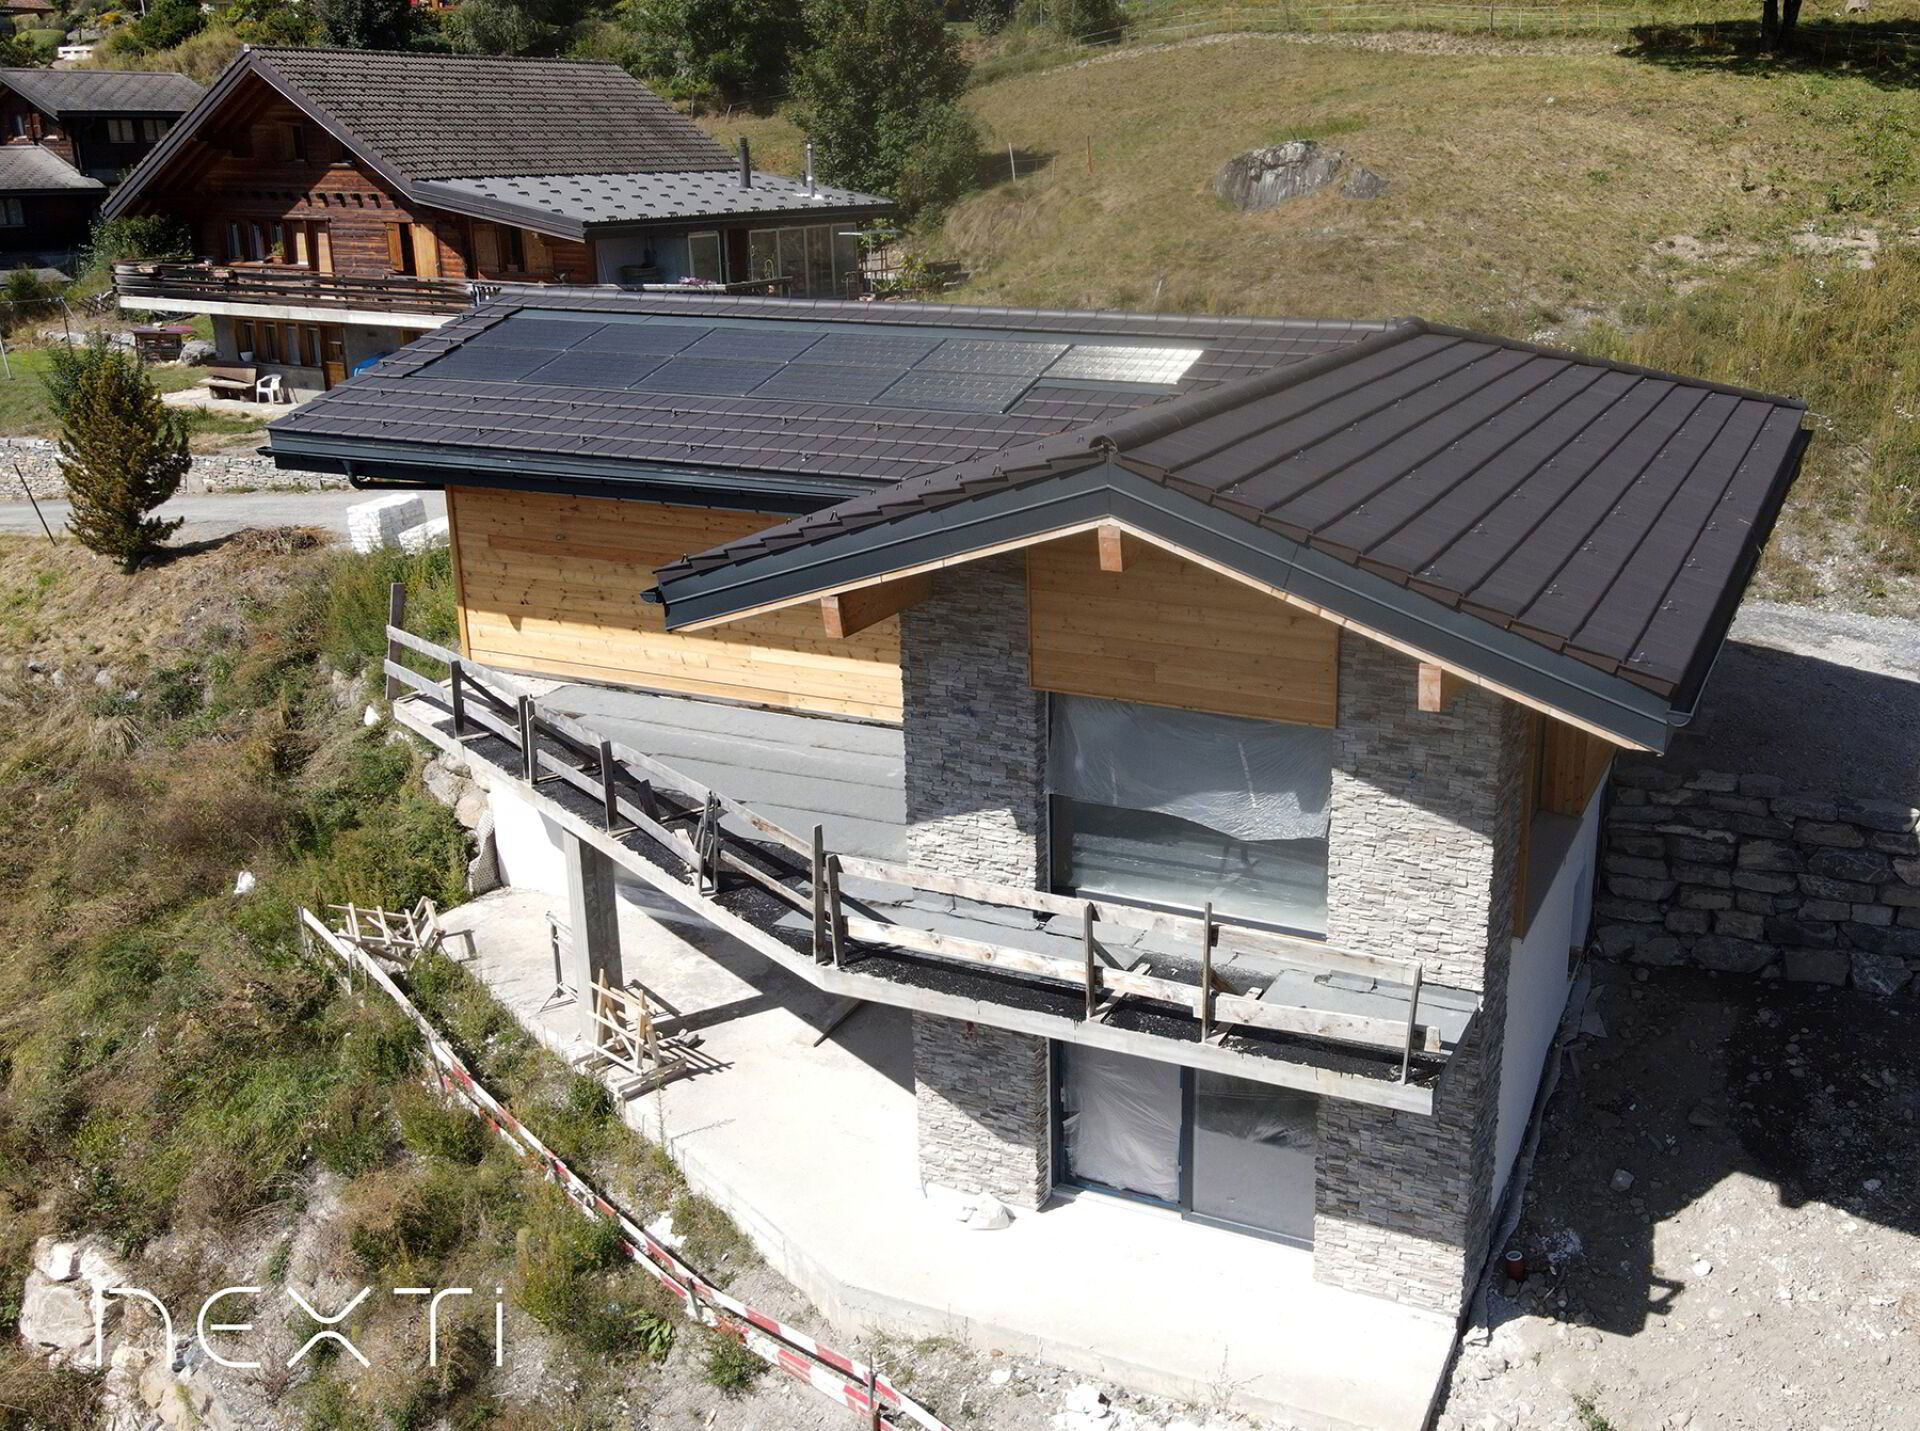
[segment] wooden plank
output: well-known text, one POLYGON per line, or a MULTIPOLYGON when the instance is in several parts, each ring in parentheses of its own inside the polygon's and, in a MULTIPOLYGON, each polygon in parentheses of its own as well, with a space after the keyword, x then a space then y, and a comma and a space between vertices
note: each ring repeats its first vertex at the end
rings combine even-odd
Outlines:
POLYGON ((823 624, 827 635, 834 640, 841 641, 931 597, 931 576, 919 575, 897 581, 825 598, 821 602, 823 624))
POLYGON ((1028 551, 1031 681, 1037 689, 1331 728, 1337 721, 1338 629, 1257 594, 1174 554, 1131 540, 1121 553, 1122 528, 1110 522, 1096 530, 1037 545, 1028 551), (1162 628, 1159 612, 1161 605, 1180 611, 1185 631, 1162 628))
POLYGON ((1418 667, 1418 710, 1424 713, 1443 713, 1450 709, 1462 689, 1462 682, 1445 668, 1430 662, 1421 662, 1418 667))
POLYGON ((1613 747, 1583 731, 1550 719, 1544 724, 1538 808, 1577 818, 1583 814, 1592 795, 1604 778, 1615 754, 1613 747))
POLYGON ((665 632, 662 612, 639 601, 659 563, 766 528, 778 516, 605 499, 459 488, 452 504, 464 645, 474 658, 545 675, 575 676, 679 694, 719 697, 778 708, 898 722, 901 704, 898 623, 879 619, 837 641, 828 638, 810 611, 796 611, 699 635, 665 632))

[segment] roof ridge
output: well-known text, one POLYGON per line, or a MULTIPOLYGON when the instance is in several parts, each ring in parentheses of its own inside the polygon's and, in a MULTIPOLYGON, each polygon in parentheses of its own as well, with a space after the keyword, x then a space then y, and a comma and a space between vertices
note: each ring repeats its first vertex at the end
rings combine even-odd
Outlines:
MULTIPOLYGON (((411 61, 458 62, 473 61, 527 66, 550 65, 604 69, 641 83, 622 67, 612 61, 570 57, 517 56, 404 50, 368 50, 342 46, 299 46, 250 44, 242 48, 241 54, 274 55, 348 55, 363 59, 398 59, 411 61)), ((124 73, 144 73, 140 71, 128 71, 124 73)))
POLYGON ((1804 410, 1807 405, 1804 400, 1737 385, 1683 375, 1666 370, 1585 353, 1572 349, 1498 335, 1482 333, 1445 324, 1427 324, 1428 331, 1452 337, 1470 339, 1509 349, 1549 357, 1575 360, 1637 377, 1669 381, 1693 389, 1702 389, 1744 399, 1804 410))
POLYGON ((1299 362, 1285 364, 1242 378, 1178 397, 1082 430, 1091 446, 1120 454, 1127 446, 1145 444, 1193 422, 1210 418, 1257 399, 1268 397, 1435 329, 1419 318, 1399 318, 1373 337, 1299 362))

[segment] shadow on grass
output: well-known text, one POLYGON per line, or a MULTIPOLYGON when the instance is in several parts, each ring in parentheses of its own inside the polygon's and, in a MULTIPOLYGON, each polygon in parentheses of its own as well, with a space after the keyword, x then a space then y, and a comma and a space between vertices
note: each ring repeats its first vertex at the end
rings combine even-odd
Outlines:
POLYGON ((1634 26, 1632 43, 1624 52, 1631 57, 1676 70, 1708 70, 1763 77, 1795 75, 1844 75, 1862 78, 1887 89, 1920 88, 1920 24, 1908 19, 1799 24, 1785 49, 1777 48, 1764 36, 1758 17, 1752 20, 1634 26))

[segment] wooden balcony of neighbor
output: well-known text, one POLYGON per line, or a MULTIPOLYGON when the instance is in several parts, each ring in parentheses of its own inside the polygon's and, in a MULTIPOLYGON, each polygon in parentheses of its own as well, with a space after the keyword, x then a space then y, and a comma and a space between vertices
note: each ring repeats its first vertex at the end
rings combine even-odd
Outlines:
POLYGON ((250 304, 447 315, 463 313, 490 286, 449 278, 428 278, 400 275, 372 278, 326 273, 291 265, 258 263, 213 264, 201 263, 122 262, 114 265, 114 287, 124 306, 165 308, 171 303, 229 302, 250 304))

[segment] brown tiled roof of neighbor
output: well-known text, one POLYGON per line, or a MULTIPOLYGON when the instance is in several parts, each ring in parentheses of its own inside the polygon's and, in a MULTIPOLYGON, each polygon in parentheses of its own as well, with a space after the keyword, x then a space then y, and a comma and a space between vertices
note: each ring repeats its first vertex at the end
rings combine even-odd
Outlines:
POLYGON ((734 160, 727 149, 616 65, 577 61, 321 49, 260 48, 253 52, 253 61, 280 76, 406 178, 413 180, 579 173, 625 173, 727 169, 734 160))
POLYGON ((51 151, 37 145, 0 145, 0 194, 38 194, 62 192, 104 191, 105 185, 73 167, 51 151))
POLYGON ((71 70, 34 68, 0 68, 0 84, 12 89, 36 108, 58 117, 84 114, 165 116, 182 114, 193 106, 204 92, 201 86, 184 75, 170 72, 71 70))
POLYGON ((675 583, 1040 480, 1064 463, 1114 461, 1181 494, 1665 696, 1702 674, 1698 661, 1730 589, 1736 598, 1776 515, 1804 445, 1800 403, 1410 321, 1377 339, 1291 370, 1278 370, 853 498, 656 571, 669 604, 675 583))

